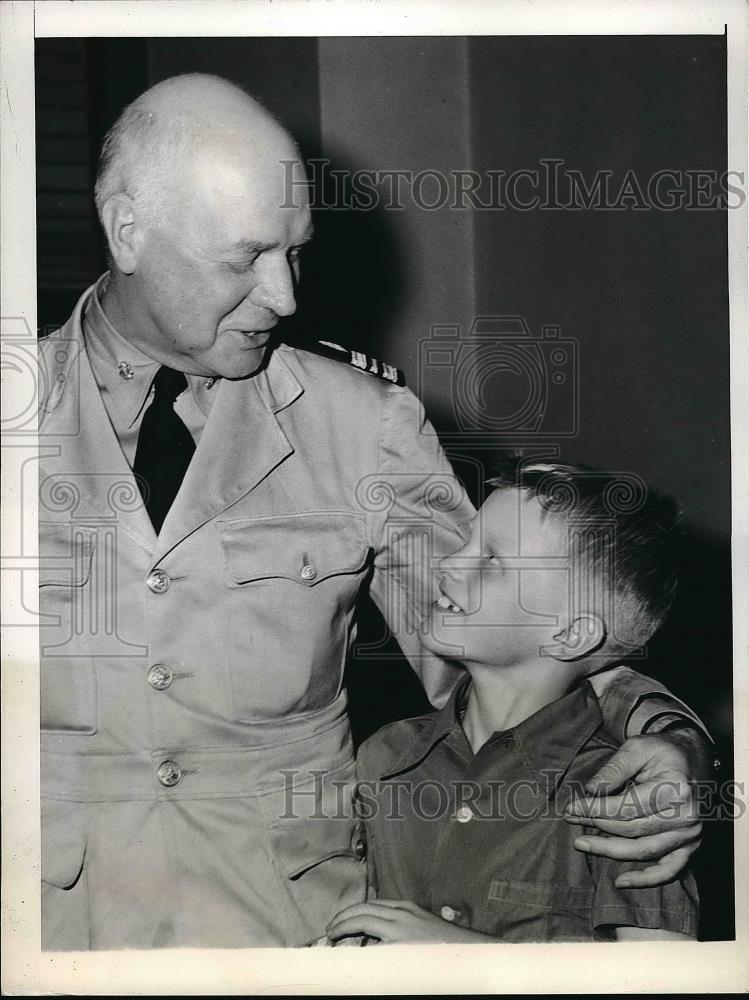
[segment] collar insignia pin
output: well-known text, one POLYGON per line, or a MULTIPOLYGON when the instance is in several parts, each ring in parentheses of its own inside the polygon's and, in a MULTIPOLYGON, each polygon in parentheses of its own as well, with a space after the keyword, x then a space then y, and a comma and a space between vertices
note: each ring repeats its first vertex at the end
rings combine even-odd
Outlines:
POLYGON ((131 380, 134 376, 134 372, 132 367, 129 363, 125 362, 118 362, 118 370, 120 377, 124 380, 131 380))

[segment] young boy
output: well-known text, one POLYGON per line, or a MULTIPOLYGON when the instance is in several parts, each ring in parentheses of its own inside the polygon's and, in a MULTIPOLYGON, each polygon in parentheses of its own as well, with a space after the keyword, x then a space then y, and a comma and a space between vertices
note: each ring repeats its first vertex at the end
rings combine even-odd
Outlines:
POLYGON ((328 925, 328 940, 344 942, 350 935, 365 934, 382 941, 545 941, 688 938, 696 936, 697 895, 691 874, 659 888, 617 888, 614 881, 626 869, 619 863, 574 849, 580 828, 564 820, 565 807, 617 747, 602 729, 602 715, 587 676, 612 665, 646 643, 668 613, 676 585, 674 551, 676 505, 652 491, 622 497, 614 477, 581 467, 525 463, 490 482, 495 487, 476 517, 466 546, 440 563, 439 596, 431 610, 426 645, 443 654, 448 646, 467 674, 443 710, 388 725, 364 743, 359 753, 360 807, 367 829, 371 881, 378 898, 344 909, 328 925))

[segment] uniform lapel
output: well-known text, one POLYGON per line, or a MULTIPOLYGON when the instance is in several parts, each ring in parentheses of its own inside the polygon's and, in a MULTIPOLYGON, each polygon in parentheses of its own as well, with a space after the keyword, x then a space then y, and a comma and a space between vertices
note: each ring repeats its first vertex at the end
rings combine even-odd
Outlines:
POLYGON ((156 541, 156 536, 133 476, 107 414, 85 349, 80 320, 86 296, 84 296, 71 319, 59 336, 61 349, 54 352, 62 361, 55 361, 48 375, 59 390, 45 402, 40 429, 40 440, 59 449, 58 457, 43 458, 40 486, 40 519, 59 519, 61 514, 74 521, 89 520, 115 524, 148 552, 152 551, 156 541))
POLYGON ((248 493, 294 451, 275 415, 302 394, 303 388, 274 351, 266 368, 251 378, 236 381, 222 380, 198 445, 179 492, 165 520, 154 551, 154 564, 183 539, 248 493))

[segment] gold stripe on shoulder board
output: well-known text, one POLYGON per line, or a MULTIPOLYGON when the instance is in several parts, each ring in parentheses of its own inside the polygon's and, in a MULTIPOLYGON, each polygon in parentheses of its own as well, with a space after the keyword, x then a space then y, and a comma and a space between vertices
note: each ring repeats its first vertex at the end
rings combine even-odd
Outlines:
POLYGON ((406 386, 406 380, 403 371, 364 352, 326 341, 296 342, 293 346, 345 363, 352 367, 399 386, 406 386))

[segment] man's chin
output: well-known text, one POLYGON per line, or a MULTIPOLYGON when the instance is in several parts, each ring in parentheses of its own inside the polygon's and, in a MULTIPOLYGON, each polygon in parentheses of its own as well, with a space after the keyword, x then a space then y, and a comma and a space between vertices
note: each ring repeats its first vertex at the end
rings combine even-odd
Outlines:
POLYGON ((239 380, 251 377, 257 374, 266 366, 271 350, 270 346, 264 346, 244 351, 240 354, 225 359, 221 366, 223 370, 218 373, 220 377, 231 380, 239 380))

